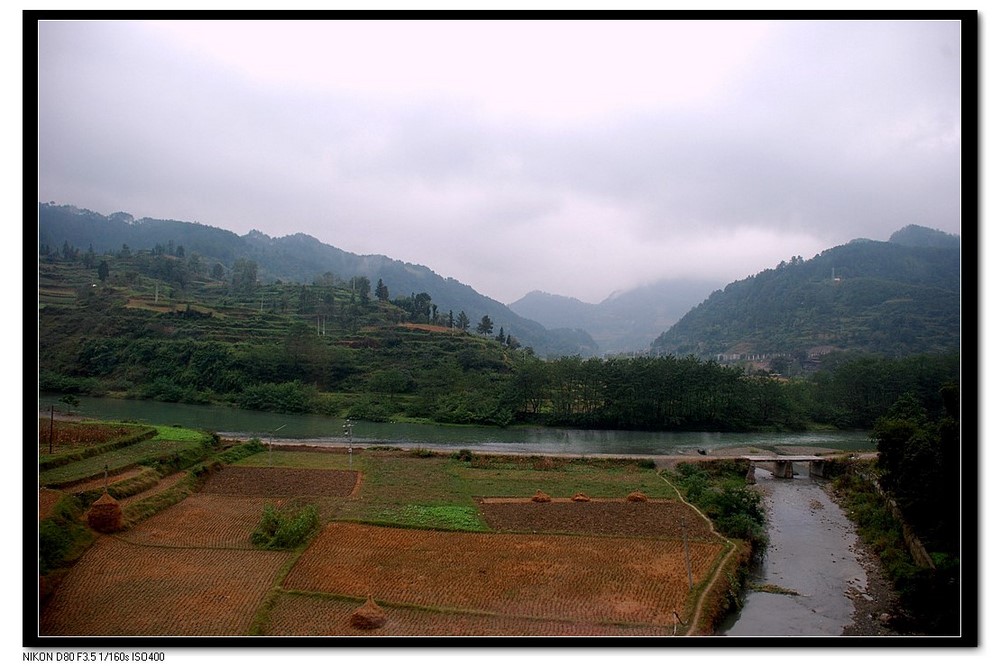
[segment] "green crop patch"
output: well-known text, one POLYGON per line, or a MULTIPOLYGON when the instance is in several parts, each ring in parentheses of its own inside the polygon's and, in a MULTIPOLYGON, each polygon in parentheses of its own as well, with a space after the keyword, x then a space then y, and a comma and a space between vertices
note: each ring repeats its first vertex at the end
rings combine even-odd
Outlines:
POLYGON ((481 519, 475 507, 460 505, 445 505, 439 506, 411 504, 396 508, 388 508, 380 510, 372 517, 372 521, 391 525, 465 531, 484 531, 488 529, 481 519))

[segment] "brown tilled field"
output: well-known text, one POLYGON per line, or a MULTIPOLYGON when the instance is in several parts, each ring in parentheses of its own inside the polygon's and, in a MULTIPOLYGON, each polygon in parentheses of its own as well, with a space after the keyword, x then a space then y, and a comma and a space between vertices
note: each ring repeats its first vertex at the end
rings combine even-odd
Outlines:
POLYGON ((275 499, 195 494, 147 519, 121 536, 135 543, 159 546, 252 548, 251 535, 260 519, 264 506, 268 503, 279 505, 281 500, 275 499))
POLYGON ((370 629, 357 629, 350 622, 351 614, 360 607, 361 602, 316 595, 294 594, 283 593, 277 597, 269 613, 267 622, 261 629, 263 634, 274 636, 369 636, 373 637, 396 636, 504 636, 508 637, 529 636, 660 636, 673 634, 675 628, 658 625, 607 624, 526 618, 482 613, 437 611, 408 607, 387 606, 384 602, 380 604, 386 616, 386 623, 382 627, 370 629))
POLYGON ((170 636, 239 635, 246 634, 253 617, 279 570, 288 557, 287 553, 249 550, 183 549, 133 544, 114 537, 99 538, 64 578, 43 611, 40 626, 42 635, 123 636, 170 636))
POLYGON ((141 427, 126 425, 116 425, 96 423, 69 421, 62 419, 51 421, 47 418, 39 418, 38 436, 39 440, 39 451, 45 454, 48 450, 50 438, 54 447, 59 448, 76 447, 106 442, 116 438, 140 431, 141 427))
POLYGON ((678 501, 627 502, 623 500, 592 500, 588 502, 559 501, 540 503, 485 499, 479 502, 479 510, 489 526, 498 532, 525 532, 586 534, 631 537, 654 537, 682 539, 685 531, 690 540, 711 540, 713 536, 704 519, 690 507, 678 501))
MULTIPOLYGON (((673 627, 673 609, 682 610, 688 593, 682 541, 591 536, 462 533, 378 527, 332 522, 315 539, 283 582, 284 589, 318 592, 361 598, 369 595, 392 604, 421 606, 450 611, 466 611, 576 623, 635 623, 673 627)), ((693 576, 697 582, 707 576, 724 547, 720 541, 692 542, 690 546, 693 576)))
POLYGON ((327 635, 406 636, 588 636, 671 635, 676 631, 674 609, 684 615, 690 603, 680 521, 686 522, 692 571, 696 585, 711 575, 726 545, 709 530, 706 520, 681 502, 665 500, 638 502, 597 498, 581 503, 558 498, 548 504, 485 498, 475 506, 494 532, 457 532, 366 525, 337 521, 365 499, 357 492, 362 480, 358 472, 332 469, 233 467, 214 472, 200 491, 123 532, 99 539, 67 573, 49 599, 40 619, 41 635, 116 636, 187 636, 263 634, 297 636, 327 635), (290 508, 306 503, 316 506, 325 525, 302 553, 254 549, 250 538, 266 504, 290 508), (369 595, 382 607, 386 621, 382 627, 362 631, 350 625, 350 616, 369 595), (275 580, 282 568, 291 566, 283 580, 275 580))
POLYGON ((228 467, 211 476, 201 492, 209 494, 247 496, 276 498, 302 496, 309 497, 349 497, 356 487, 359 475, 356 471, 331 470, 241 467, 228 467))

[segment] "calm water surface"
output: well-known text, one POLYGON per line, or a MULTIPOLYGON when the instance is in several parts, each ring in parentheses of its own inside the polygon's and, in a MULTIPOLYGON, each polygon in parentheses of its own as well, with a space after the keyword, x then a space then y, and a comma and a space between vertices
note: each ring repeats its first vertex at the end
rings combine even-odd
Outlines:
MULTIPOLYGON (((796 433, 788 434, 686 432, 647 432, 524 427, 495 428, 476 426, 449 426, 418 424, 353 422, 352 441, 362 446, 380 444, 403 446, 411 445, 444 450, 464 448, 500 452, 554 454, 664 455, 732 447, 753 447, 768 451, 783 446, 809 446, 851 451, 872 449, 867 432, 796 433)), ((175 425, 209 430, 231 437, 256 437, 269 440, 297 440, 319 445, 347 443, 343 419, 319 415, 290 415, 243 410, 221 406, 204 406, 109 398, 81 397, 74 414, 97 419, 131 419, 153 424, 175 425)), ((48 412, 50 406, 62 407, 57 396, 42 395, 39 399, 39 412, 48 412)))

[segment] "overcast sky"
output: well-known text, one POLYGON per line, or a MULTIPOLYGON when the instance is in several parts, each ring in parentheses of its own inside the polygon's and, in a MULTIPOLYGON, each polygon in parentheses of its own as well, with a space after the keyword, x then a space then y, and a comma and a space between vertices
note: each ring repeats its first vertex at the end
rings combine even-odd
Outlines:
POLYGON ((109 22, 39 23, 38 199, 95 210, 200 222, 244 234, 254 228, 274 237, 303 232, 350 252, 383 255, 424 265, 507 304, 535 288, 596 303, 617 290, 664 278, 690 277, 717 281, 720 287, 798 254, 806 257, 861 236, 881 240, 909 223, 960 233, 960 24, 943 22, 632 22, 109 22))

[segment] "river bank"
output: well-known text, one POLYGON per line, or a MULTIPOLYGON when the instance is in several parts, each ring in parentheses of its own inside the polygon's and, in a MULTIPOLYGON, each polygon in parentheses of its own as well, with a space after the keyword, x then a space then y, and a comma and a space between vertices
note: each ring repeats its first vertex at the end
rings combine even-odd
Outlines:
POLYGON ((764 496, 768 520, 769 543, 740 610, 722 625, 718 634, 729 636, 815 637, 820 636, 886 636, 899 634, 890 627, 898 598, 877 557, 859 538, 850 519, 839 504, 830 484, 798 475, 792 479, 776 479, 765 469, 757 468, 758 487, 764 496))

